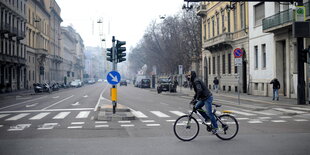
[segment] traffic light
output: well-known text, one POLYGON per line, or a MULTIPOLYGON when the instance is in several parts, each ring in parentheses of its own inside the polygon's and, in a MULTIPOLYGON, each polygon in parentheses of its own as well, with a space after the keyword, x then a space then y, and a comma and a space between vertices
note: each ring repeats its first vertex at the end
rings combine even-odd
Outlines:
POLYGON ((113 47, 105 49, 107 50, 107 60, 111 62, 113 61, 113 55, 112 57, 113 53, 113 47))
POLYGON ((117 40, 116 46, 117 56, 118 63, 125 61, 126 61, 126 55, 125 50, 126 52, 126 47, 120 47, 126 44, 126 41, 121 41, 117 40))

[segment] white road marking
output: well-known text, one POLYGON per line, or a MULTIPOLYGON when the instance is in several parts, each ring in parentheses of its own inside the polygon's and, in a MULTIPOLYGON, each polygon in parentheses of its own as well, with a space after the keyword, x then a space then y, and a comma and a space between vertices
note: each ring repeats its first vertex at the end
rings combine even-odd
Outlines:
POLYGON ((132 114, 138 118, 148 118, 148 116, 147 116, 140 111, 132 111, 132 114))
POLYGON ((107 121, 95 121, 96 124, 100 124, 107 123, 107 121))
POLYGON ((121 127, 134 127, 134 124, 122 124, 121 127))
POLYGON ((309 120, 303 119, 294 119, 294 121, 300 122, 304 122, 309 120))
POLYGON ((275 114, 266 112, 258 111, 257 111, 243 110, 245 109, 241 110, 246 112, 260 114, 270 116, 277 115, 275 114))
POLYGON ((90 111, 82 111, 75 117, 78 118, 87 118, 90 113, 90 111))
POLYGON ((131 121, 118 121, 118 123, 131 123, 131 121))
POLYGON ((3 125, 0 125, 0 127, 3 127, 3 125))
POLYGON ((52 129, 59 124, 57 123, 44 123, 43 125, 38 127, 37 129, 40 130, 47 130, 52 129))
POLYGON ((43 110, 45 110, 60 103, 73 97, 75 95, 72 95, 59 101, 49 106, 42 109, 43 110))
POLYGON ((81 125, 85 124, 85 122, 72 122, 71 125, 81 125))
POLYGON ((47 113, 40 113, 33 117, 28 120, 37 120, 41 119, 51 113, 49 112, 45 112, 47 113))
POLYGON ((26 128, 28 128, 32 125, 30 124, 19 124, 15 126, 10 126, 10 130, 9 128, 8 131, 21 131, 25 129, 26 128))
POLYGON ((171 117, 159 111, 151 111, 151 113, 152 113, 159 117, 165 117, 163 118, 171 117))
POLYGON ((141 120, 141 122, 146 123, 151 123, 156 121, 153 120, 141 120))
POLYGON ((177 120, 166 120, 166 122, 175 122, 177 120))
POLYGON ((95 128, 98 128, 109 127, 109 125, 95 125, 95 128))
POLYGON ((247 122, 253 124, 262 123, 262 121, 258 120, 251 120, 247 122))
POLYGON ((310 109, 309 108, 299 107, 290 107, 290 108, 298 110, 310 111, 310 109))
POLYGON ((152 127, 156 126, 160 126, 160 124, 146 124, 146 126, 152 127))
POLYGON ((93 107, 93 111, 97 111, 101 100, 102 100, 106 99, 102 96, 104 92, 105 92, 109 85, 105 85, 107 86, 101 91, 103 92, 101 92, 96 105, 94 109, 93 107))
POLYGON ((249 120, 249 118, 235 118, 238 120, 249 120))
POLYGON ((271 122, 279 123, 282 122, 288 122, 284 120, 271 120, 271 122))
POLYGON ((68 116, 71 112, 62 112, 58 113, 55 117, 52 118, 55 119, 63 119, 68 116))
POLYGON ((285 119, 292 118, 294 117, 288 116, 281 116, 278 118, 285 119))
POLYGON ((87 95, 82 96, 85 98, 86 98, 89 96, 87 95))
POLYGON ((57 99, 55 98, 59 98, 59 96, 55 96, 51 98, 57 99))
POLYGON ((32 104, 26 105, 26 108, 33 107, 39 104, 40 103, 36 103, 32 104))
POLYGON ((272 108, 279 111, 293 113, 302 114, 306 113, 306 112, 294 110, 292 110, 281 108, 272 108))
POLYGON ((22 118, 30 114, 31 113, 21 113, 23 114, 19 114, 10 118, 6 119, 6 121, 14 121, 22 118))
POLYGON ((0 114, 11 113, 21 113, 26 112, 24 113, 39 112, 50 112, 65 111, 78 111, 89 110, 93 110, 93 108, 75 108, 71 109, 55 109, 39 110, 28 110, 12 111, 0 111, 0 114))
POLYGON ((271 119, 271 117, 258 117, 258 119, 264 120, 271 119))
POLYGON ((234 110, 229 110, 227 111, 231 111, 236 114, 248 116, 254 116, 257 114, 248 113, 234 110))
POLYGON ((69 126, 66 128, 71 129, 78 129, 83 127, 81 126, 69 126))
POLYGON ((2 118, 8 116, 10 114, 0 114, 0 118, 2 118))
POLYGON ((187 115, 185 113, 178 111, 169 111, 172 113, 178 116, 180 116, 187 115))
POLYGON ((77 102, 75 103, 70 105, 75 106, 80 105, 79 102, 77 102))
POLYGON ((30 100, 29 100, 22 102, 18 103, 8 106, 0 108, 0 110, 4 109, 15 106, 19 105, 30 102, 44 98, 48 97, 47 96, 43 96, 38 98, 30 100))

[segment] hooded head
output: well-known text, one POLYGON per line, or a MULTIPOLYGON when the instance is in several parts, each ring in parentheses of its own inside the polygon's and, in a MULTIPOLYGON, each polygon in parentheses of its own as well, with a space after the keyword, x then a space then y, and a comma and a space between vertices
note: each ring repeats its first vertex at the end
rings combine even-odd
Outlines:
POLYGON ((193 82, 194 82, 195 77, 196 79, 196 75, 195 71, 191 71, 190 74, 190 81, 193 82))

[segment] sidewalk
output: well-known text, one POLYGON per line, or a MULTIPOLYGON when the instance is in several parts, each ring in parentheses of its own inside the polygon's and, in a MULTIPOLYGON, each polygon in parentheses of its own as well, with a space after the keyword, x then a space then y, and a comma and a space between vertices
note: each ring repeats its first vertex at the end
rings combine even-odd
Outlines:
MULTIPOLYGON (((244 101, 249 101, 258 103, 271 104, 279 104, 294 105, 298 105, 297 103, 297 99, 291 99, 287 98, 284 96, 280 96, 280 97, 279 101, 274 100, 273 102, 272 97, 268 96, 269 97, 264 96, 260 96, 250 95, 243 93, 241 93, 240 96, 241 104, 243 100, 244 101)), ((212 93, 215 98, 218 97, 226 97, 236 99, 238 99, 238 93, 221 92, 217 93, 213 91, 212 92, 212 93)), ((195 94, 193 89, 191 90, 188 88, 183 88, 178 87, 178 92, 176 93, 180 96, 187 95, 185 96, 193 97, 194 95, 195 94)), ((310 106, 308 102, 306 102, 306 105, 299 105, 302 106, 310 106)))
POLYGON ((34 90, 32 89, 28 89, 30 90, 20 90, 11 92, 1 93, 0 94, 0 99, 5 97, 14 96, 27 96, 33 94, 34 94, 34 90))

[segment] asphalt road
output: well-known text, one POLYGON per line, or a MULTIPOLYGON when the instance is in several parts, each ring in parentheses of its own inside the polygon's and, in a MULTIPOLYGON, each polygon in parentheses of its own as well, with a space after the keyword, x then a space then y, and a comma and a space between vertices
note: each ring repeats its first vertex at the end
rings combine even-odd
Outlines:
POLYGON ((242 155, 255 154, 274 155, 309 154, 310 134, 310 110, 309 106, 285 105, 274 105, 244 101, 242 105, 238 105, 235 99, 224 97, 216 97, 215 101, 223 106, 217 110, 231 110, 240 123, 240 131, 234 139, 229 141, 223 141, 206 131, 203 126, 197 138, 190 142, 182 142, 175 137, 172 128, 173 121, 180 115, 189 111, 188 103, 192 96, 166 93, 158 94, 154 90, 137 88, 130 86, 118 87, 118 103, 133 109, 132 110, 138 119, 129 121, 100 121, 94 120, 96 106, 101 102, 105 104, 112 104, 109 100, 109 85, 103 82, 78 88, 63 89, 49 94, 5 96, 0 99, 0 154, 127 154, 216 154, 235 154, 242 155))

